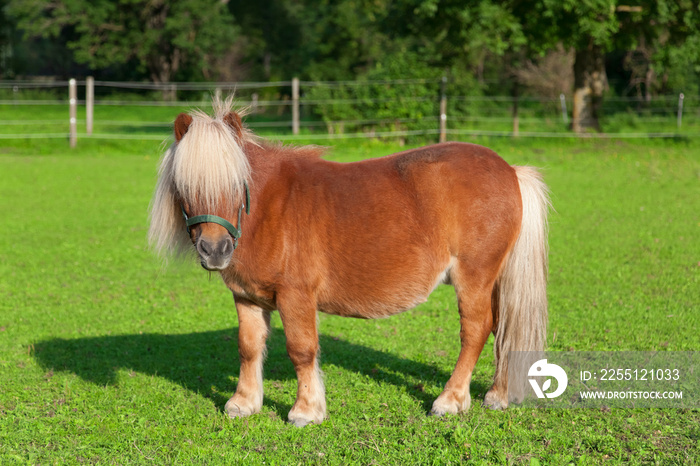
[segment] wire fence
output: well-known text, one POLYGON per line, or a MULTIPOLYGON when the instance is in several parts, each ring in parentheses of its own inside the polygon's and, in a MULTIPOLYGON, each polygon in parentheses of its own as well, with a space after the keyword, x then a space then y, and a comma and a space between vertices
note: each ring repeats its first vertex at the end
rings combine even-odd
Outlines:
POLYGON ((478 89, 465 88, 442 79, 405 79, 401 80, 312 82, 297 80, 269 82, 209 83, 163 83, 96 81, 89 78, 83 81, 0 81, 0 139, 67 139, 73 146, 80 139, 126 139, 165 140, 171 132, 172 123, 177 113, 195 108, 210 109, 213 95, 235 94, 237 104, 247 108, 246 124, 261 136, 284 140, 324 140, 370 138, 418 138, 442 140, 473 136, 538 137, 543 138, 615 138, 700 137, 700 95, 657 95, 652 98, 605 96, 601 106, 601 126, 606 131, 576 134, 570 130, 572 103, 570 95, 548 96, 524 95, 518 97, 480 94, 478 89))

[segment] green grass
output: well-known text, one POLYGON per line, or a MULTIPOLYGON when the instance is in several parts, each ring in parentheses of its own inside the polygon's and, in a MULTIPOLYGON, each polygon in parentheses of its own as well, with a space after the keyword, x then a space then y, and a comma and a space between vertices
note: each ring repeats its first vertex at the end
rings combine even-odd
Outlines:
MULTIPOLYGON (((436 464, 459 463, 572 464, 625 463, 690 464, 700 462, 700 413, 696 410, 538 410, 513 408, 494 413, 479 406, 494 374, 491 339, 478 362, 471 388, 473 407, 468 413, 440 418, 427 417, 431 405, 451 373, 459 348, 457 311, 452 288, 440 287, 425 304, 412 311, 385 320, 365 321, 320 315, 322 365, 326 378, 329 419, 321 425, 297 429, 284 422, 295 397, 296 383, 279 319, 275 314, 265 370, 264 411, 248 419, 228 420, 222 408, 234 391, 238 375, 237 325, 233 301, 220 280, 193 264, 165 269, 146 247, 147 207, 155 181, 158 141, 81 141, 73 152, 63 140, 0 142, 0 447, 1 464, 189 464, 436 464)), ((558 141, 486 139, 477 141, 494 148, 511 163, 542 167, 554 204, 550 233, 550 350, 700 350, 700 143, 679 141, 558 141)), ((336 146, 328 157, 343 161, 377 156, 401 149, 390 144, 355 141, 336 146)))

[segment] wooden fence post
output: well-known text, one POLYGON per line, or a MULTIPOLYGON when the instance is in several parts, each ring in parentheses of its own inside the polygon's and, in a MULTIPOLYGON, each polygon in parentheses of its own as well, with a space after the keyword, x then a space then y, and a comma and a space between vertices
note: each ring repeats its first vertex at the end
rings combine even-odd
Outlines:
POLYGON ((90 76, 86 78, 86 131, 87 135, 92 135, 93 131, 94 105, 94 78, 90 76))
POLYGON ((77 140, 77 83, 75 79, 70 79, 69 82, 69 137, 70 147, 73 148, 76 146, 77 140))
POLYGON ((562 92, 559 97, 560 97, 560 102, 562 115, 562 119, 564 124, 568 124, 568 115, 565 96, 562 92))
POLYGON ((258 104, 259 96, 257 92, 251 95, 251 113, 255 115, 258 111, 258 104))
POLYGON ((299 133, 299 79, 295 77, 292 80, 292 131, 294 135, 300 134, 299 133))
POLYGON ((677 127, 680 131, 682 124, 683 105, 684 99, 684 94, 680 92, 679 97, 678 105, 677 120, 677 127))
POLYGON ((441 83, 440 112, 439 131, 439 143, 446 142, 446 130, 447 114, 446 116, 447 104, 446 89, 447 77, 443 75, 441 83))

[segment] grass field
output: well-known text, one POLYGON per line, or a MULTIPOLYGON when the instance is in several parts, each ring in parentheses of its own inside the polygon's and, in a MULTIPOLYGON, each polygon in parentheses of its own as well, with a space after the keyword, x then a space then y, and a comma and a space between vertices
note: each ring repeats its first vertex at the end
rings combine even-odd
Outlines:
MULTIPOLYGON (((320 315, 322 365, 326 378, 329 419, 321 425, 298 429, 285 423, 297 387, 278 315, 274 317, 265 372, 264 411, 247 419, 228 420, 222 408, 235 389, 238 374, 237 323, 233 301, 221 281, 194 264, 165 268, 146 246, 147 209, 154 183, 159 144, 153 141, 84 141, 72 152, 64 140, 0 141, 0 463, 5 464, 452 464, 456 463, 573 464, 691 464, 700 462, 700 413, 696 410, 628 409, 599 410, 540 410, 513 408, 501 413, 488 411, 479 405, 494 375, 491 339, 477 365, 471 388, 473 408, 465 414, 436 418, 426 416, 452 370, 458 351, 458 319, 453 289, 440 286, 428 302, 407 313, 386 320, 364 321, 320 315)), ((486 139, 476 141, 494 148, 511 163, 540 166, 551 189, 555 211, 550 218, 550 350, 700 350, 700 141, 561 141, 486 139)), ((328 154, 332 160, 349 161, 394 152, 400 147, 378 142, 342 142, 328 154)))

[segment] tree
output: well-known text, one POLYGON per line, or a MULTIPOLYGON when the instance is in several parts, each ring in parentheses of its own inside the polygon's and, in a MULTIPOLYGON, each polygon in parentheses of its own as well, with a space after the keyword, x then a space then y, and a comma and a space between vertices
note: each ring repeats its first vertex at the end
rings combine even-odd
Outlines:
POLYGON ((513 13, 521 19, 524 33, 533 52, 542 54, 562 44, 566 48, 573 48, 575 52, 574 63, 574 93, 572 127, 574 131, 579 132, 592 128, 599 129, 599 116, 603 93, 607 86, 607 80, 605 70, 605 53, 613 46, 613 39, 619 28, 619 23, 615 9, 615 0, 535 0, 516 3, 513 13))
POLYGON ((11 64, 12 53, 11 42, 11 37, 14 31, 11 23, 6 14, 6 0, 0 0, 0 79, 12 74, 13 70, 11 64))
POLYGON ((73 50, 76 60, 94 69, 126 64, 133 60, 145 70, 154 82, 161 83, 170 81, 184 69, 205 72, 210 68, 214 58, 220 55, 233 44, 238 32, 226 7, 226 1, 216 0, 188 0, 187 2, 170 0, 9 0, 8 13, 13 16, 27 37, 44 37, 53 38, 67 34, 74 38, 68 42, 68 47, 73 50))
POLYGON ((309 47, 301 45, 307 32, 304 19, 317 14, 315 8, 306 8, 303 1, 293 2, 286 0, 268 0, 264 2, 258 2, 247 0, 229 0, 228 7, 241 29, 241 38, 246 45, 244 55, 252 66, 252 79, 265 80, 287 80, 292 76, 298 76, 308 63, 309 47))
POLYGON ((391 29, 420 39, 419 48, 432 60, 440 62, 446 67, 457 64, 476 68, 479 75, 487 57, 497 57, 501 60, 507 54, 511 57, 519 52, 525 43, 520 19, 513 15, 511 1, 493 0, 482 0, 466 2, 462 0, 402 0, 397 3, 392 14, 388 16, 387 24, 391 29))
POLYGON ((599 121, 603 92, 607 87, 605 68, 606 53, 612 50, 634 50, 643 45, 653 63, 659 68, 677 63, 677 56, 682 55, 688 66, 699 66, 700 48, 692 45, 696 39, 700 45, 700 37, 697 26, 700 22, 700 11, 695 0, 631 0, 624 2, 613 0, 526 0, 515 4, 514 14, 523 21, 523 29, 532 47, 543 53, 560 43, 575 49, 574 72, 574 94, 572 128, 577 132, 600 128, 599 121))
POLYGON ((677 91, 700 85, 700 26, 700 5, 694 0, 658 0, 643 2, 644 15, 630 34, 641 38, 640 42, 647 44, 648 48, 652 50, 648 65, 650 73, 661 78, 661 82, 656 86, 677 91))

